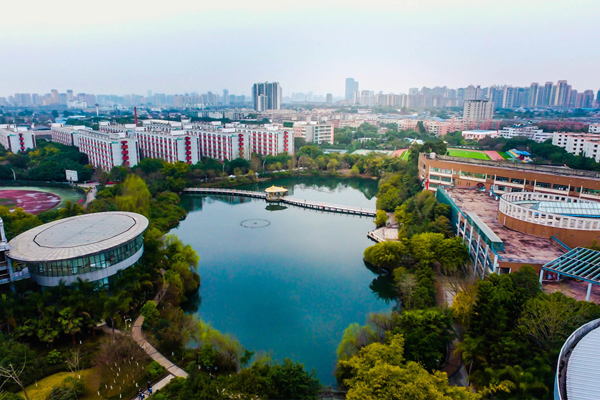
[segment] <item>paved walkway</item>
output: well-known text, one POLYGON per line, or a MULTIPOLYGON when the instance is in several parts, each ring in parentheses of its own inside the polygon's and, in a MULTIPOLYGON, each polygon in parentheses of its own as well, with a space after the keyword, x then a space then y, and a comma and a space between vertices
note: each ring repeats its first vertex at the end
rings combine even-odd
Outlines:
MULTIPOLYGON (((134 341, 155 361, 156 361, 170 373, 159 381, 153 384, 152 389, 156 391, 164 387, 173 379, 177 377, 187 378, 189 374, 173 363, 163 355, 146 340, 142 330, 143 324, 145 317, 140 314, 133 324, 131 335, 134 341)), ((164 295, 166 288, 163 287, 159 292, 153 300, 158 304, 164 295)), ((112 334, 112 328, 104 324, 98 327, 107 334, 112 334)), ((124 335, 125 333, 119 330, 115 329, 114 333, 118 335, 124 335)), ((142 392, 146 398, 150 395, 147 389, 142 392)), ((137 395, 131 399, 133 400, 138 399, 138 395, 137 395)))
POLYGON ((165 357, 145 339, 142 330, 144 319, 144 317, 140 315, 134 323, 132 330, 132 336, 134 340, 152 359, 156 361, 175 377, 183 377, 187 379, 188 373, 184 371, 165 357))

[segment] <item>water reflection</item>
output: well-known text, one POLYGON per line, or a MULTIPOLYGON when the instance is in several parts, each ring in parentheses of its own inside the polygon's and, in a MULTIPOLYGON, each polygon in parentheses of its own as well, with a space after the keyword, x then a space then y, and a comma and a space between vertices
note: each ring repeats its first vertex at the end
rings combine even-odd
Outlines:
POLYGON ((287 209, 288 207, 282 205, 276 204, 268 204, 265 209, 268 211, 282 211, 287 209))

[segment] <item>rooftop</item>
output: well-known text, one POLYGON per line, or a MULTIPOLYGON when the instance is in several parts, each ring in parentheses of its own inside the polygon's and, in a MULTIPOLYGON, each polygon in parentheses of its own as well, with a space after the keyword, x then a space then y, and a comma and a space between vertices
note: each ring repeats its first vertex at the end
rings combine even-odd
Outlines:
POLYGON ((499 252, 501 261, 510 262, 518 262, 536 264, 544 264, 556 259, 566 252, 561 247, 551 239, 534 236, 511 230, 502 225, 497 219, 499 202, 486 192, 471 188, 445 188, 446 193, 465 214, 475 214, 491 231, 503 244, 504 252, 499 252))
POLYGON ((598 383, 600 380, 600 328, 596 328, 587 333, 575 346, 570 356, 568 361, 566 381, 566 387, 568 399, 577 400, 598 399, 598 383))
POLYGON ((147 218, 139 214, 128 212, 102 212, 77 216, 54 221, 34 228, 14 238, 9 242, 10 250, 10 258, 25 262, 55 261, 69 259, 97 253, 116 247, 133 239, 143 233, 148 226, 147 218))

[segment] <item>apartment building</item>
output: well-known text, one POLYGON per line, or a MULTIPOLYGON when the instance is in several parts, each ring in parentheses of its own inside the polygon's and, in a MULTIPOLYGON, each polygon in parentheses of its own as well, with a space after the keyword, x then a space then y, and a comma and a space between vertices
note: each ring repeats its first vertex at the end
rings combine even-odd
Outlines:
POLYGON ((227 128, 218 127, 218 128, 205 125, 191 127, 187 131, 188 134, 197 140, 198 157, 208 157, 217 159, 221 161, 239 158, 249 159, 250 157, 248 133, 238 133, 235 128, 231 127, 227 128))
MULTIPOLYGON (((300 121, 302 122, 294 122, 291 128, 293 131, 293 137, 303 138, 310 143, 327 143, 334 144, 334 132, 335 126, 333 123, 327 122, 322 123, 308 122, 300 121)), ((284 127, 289 124, 287 122, 284 127)))
POLYGON ((449 133, 450 125, 448 122, 442 121, 424 121, 424 126, 427 131, 428 132, 437 136, 443 136, 448 134, 449 133))
POLYGON ((5 149, 15 153, 20 152, 18 151, 24 152, 29 149, 32 149, 36 147, 35 138, 35 134, 26 127, 16 126, 18 125, 0 124, 0 143, 5 149))
POLYGON ((535 141, 539 143, 543 142, 548 139, 553 139, 553 134, 549 132, 545 132, 541 129, 536 126, 528 126, 521 126, 505 127, 499 131, 501 136, 505 138, 510 139, 516 137, 524 137, 531 140, 535 141))
POLYGON ((420 154, 418 168, 424 186, 426 190, 436 191, 438 187, 477 187, 482 189, 491 190, 498 194, 527 191, 566 195, 574 197, 600 201, 600 172, 571 169, 567 167, 539 165, 501 161, 479 160, 437 155, 433 153, 430 155, 420 154))
POLYGON ((270 155, 275 156, 281 153, 286 152, 290 154, 294 154, 294 143, 292 130, 285 129, 272 125, 257 126, 245 125, 239 125, 235 128, 237 134, 247 134, 249 145, 249 152, 261 155, 270 155))
POLYGON ((595 124, 590 124, 589 129, 588 127, 588 132, 591 133, 596 133, 596 134, 600 133, 600 123, 593 123, 595 124))
POLYGON ((143 131, 137 131, 136 135, 141 158, 154 158, 161 159, 169 163, 182 162, 195 165, 198 161, 198 138, 186 134, 186 131, 182 129, 171 129, 171 127, 161 126, 158 131, 146 124, 143 131))
POLYGON ((76 133, 79 151, 87 155, 90 163, 96 167, 109 171, 115 166, 136 166, 140 158, 138 154, 137 139, 126 136, 122 134, 97 131, 89 129, 80 129, 76 133))
POLYGON ((478 141, 484 138, 489 137, 493 137, 491 138, 497 137, 499 136, 499 132, 495 130, 466 130, 462 131, 462 137, 466 140, 476 140, 478 141))
POLYGON ((69 146, 74 146, 78 147, 78 131, 87 128, 84 126, 65 126, 59 123, 53 123, 51 126, 51 138, 52 142, 60 143, 69 146))
POLYGON ((464 104, 463 115, 463 120, 479 121, 492 120, 494 113, 494 102, 489 100, 466 100, 464 104))
POLYGON ((586 133, 574 133, 554 132, 553 134, 552 143, 553 145, 564 148, 569 153, 576 155, 583 155, 588 157, 592 157, 583 154, 583 150, 586 142, 590 141, 591 142, 596 143, 600 137, 599 135, 586 133))

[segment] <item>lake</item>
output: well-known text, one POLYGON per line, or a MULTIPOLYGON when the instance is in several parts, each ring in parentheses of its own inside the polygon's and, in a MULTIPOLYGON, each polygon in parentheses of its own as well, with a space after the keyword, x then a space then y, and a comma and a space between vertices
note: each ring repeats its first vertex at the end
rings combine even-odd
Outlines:
MULTIPOLYGON (((335 383, 333 372, 336 362, 336 349, 345 328, 352 323, 364 324, 368 312, 388 312, 392 307, 369 288, 377 276, 366 268, 362 258, 364 249, 373 244, 365 235, 374 228, 373 218, 319 212, 268 203, 261 199, 221 196, 183 195, 182 204, 190 213, 173 232, 185 243, 190 243, 200 256, 199 271, 202 280, 199 297, 193 300, 188 311, 194 313, 220 331, 234 334, 248 350, 269 351, 277 361, 288 357, 304 364, 309 372, 314 367, 322 383, 328 385, 335 383)), ((308 177, 283 179, 237 188, 251 190, 261 190, 273 184, 288 188, 291 197, 374 209, 377 181, 308 177)))

